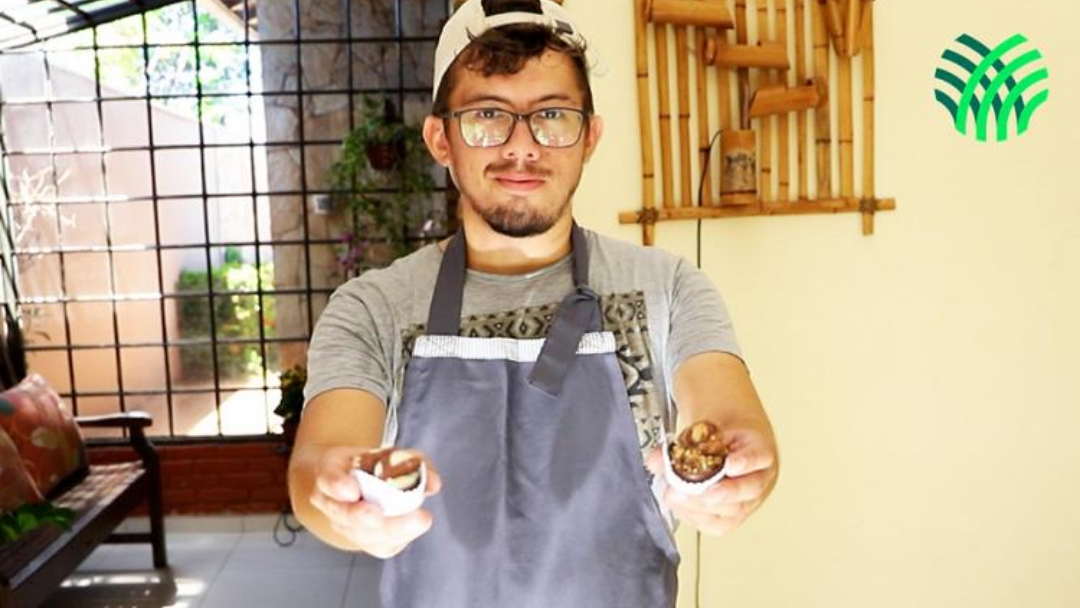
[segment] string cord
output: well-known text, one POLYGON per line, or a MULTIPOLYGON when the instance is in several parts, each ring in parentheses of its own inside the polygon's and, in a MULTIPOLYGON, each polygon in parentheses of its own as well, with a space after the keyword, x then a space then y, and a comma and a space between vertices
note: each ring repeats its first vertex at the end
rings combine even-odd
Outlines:
MULTIPOLYGON (((723 130, 717 130, 709 142, 700 170, 700 175, 697 193, 697 200, 699 208, 703 206, 703 189, 708 173, 706 169, 709 165, 712 150, 723 130)), ((695 546, 696 557, 695 562, 696 571, 695 576, 695 597, 694 604, 696 608, 700 608, 701 588, 701 546, 702 542, 701 532, 697 530, 695 546)), ((696 257, 696 265, 699 271, 702 267, 702 230, 703 218, 699 215, 697 220, 696 257)))
MULTIPOLYGON (((706 169, 709 165, 712 151, 718 139, 722 133, 722 129, 716 131, 710 140, 709 144, 705 151, 705 155, 700 170, 700 175, 697 193, 697 202, 699 208, 703 206, 703 190, 705 181, 709 175, 706 169)), ((696 265, 700 270, 702 267, 702 228, 703 218, 699 216, 697 220, 696 261, 696 265)))

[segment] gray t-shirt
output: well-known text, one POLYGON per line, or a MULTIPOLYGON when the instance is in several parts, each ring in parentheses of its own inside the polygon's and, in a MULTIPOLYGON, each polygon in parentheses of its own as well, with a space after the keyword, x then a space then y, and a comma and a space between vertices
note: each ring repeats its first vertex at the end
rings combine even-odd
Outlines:
MULTIPOLYGON (((707 351, 722 351, 741 356, 724 301, 706 276, 685 259, 661 250, 627 243, 586 230, 590 259, 589 286, 601 297, 603 331, 612 331, 643 453, 658 445, 662 427, 670 432, 675 426, 669 390, 672 373, 687 357, 707 351)), ((396 435, 396 413, 402 397, 403 378, 415 338, 424 332, 442 252, 436 245, 429 245, 380 270, 371 270, 337 288, 316 325, 308 353, 308 379, 304 390, 307 401, 328 389, 355 388, 371 392, 389 406, 384 442, 391 443, 396 435)), ((573 288, 569 255, 554 264, 523 275, 498 275, 468 270, 463 299, 461 335, 479 337, 544 338, 558 304, 573 288)))

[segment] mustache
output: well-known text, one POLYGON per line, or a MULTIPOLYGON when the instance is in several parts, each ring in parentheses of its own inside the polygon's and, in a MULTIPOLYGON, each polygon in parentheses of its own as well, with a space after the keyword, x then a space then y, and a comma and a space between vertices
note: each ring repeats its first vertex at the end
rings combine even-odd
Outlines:
POLYGON ((547 178, 553 174, 550 170, 537 165, 509 160, 505 160, 491 164, 487 168, 487 172, 492 173, 498 173, 511 172, 523 174, 537 178, 547 178))

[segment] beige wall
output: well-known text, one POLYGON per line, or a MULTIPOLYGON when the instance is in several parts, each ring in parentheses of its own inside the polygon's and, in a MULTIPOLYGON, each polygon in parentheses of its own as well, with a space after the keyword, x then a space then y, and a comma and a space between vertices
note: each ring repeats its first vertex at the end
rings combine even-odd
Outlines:
MULTIPOLYGON (((878 216, 875 236, 861 237, 858 215, 712 220, 704 224, 704 267, 726 297, 755 381, 777 428, 784 460, 782 480, 770 503, 745 527, 728 538, 703 541, 702 606, 756 606, 812 608, 1080 606, 1080 471, 1080 387, 1075 381, 1080 362, 1080 197, 1072 178, 1080 130, 1071 114, 1080 104, 1080 4, 1061 0, 1019 4, 1002 0, 904 0, 875 2, 878 85, 878 194, 896 196, 899 209, 878 216), (955 134, 933 96, 935 67, 943 50, 962 32, 996 43, 1019 31, 1044 53, 1050 73, 1050 101, 1035 115, 1030 132, 1004 145, 979 144, 955 134)), ((617 225, 616 213, 640 207, 640 169, 630 0, 569 0, 566 4, 603 54, 612 72, 595 84, 598 106, 607 119, 607 135, 576 196, 576 215, 585 225, 639 243, 640 230, 617 225)), ((695 224, 671 222, 658 228, 658 246, 694 258, 695 224)), ((693 606, 693 570, 685 570, 680 606, 693 606)), ((691 562, 695 538, 684 530, 681 537, 685 559, 691 562)))

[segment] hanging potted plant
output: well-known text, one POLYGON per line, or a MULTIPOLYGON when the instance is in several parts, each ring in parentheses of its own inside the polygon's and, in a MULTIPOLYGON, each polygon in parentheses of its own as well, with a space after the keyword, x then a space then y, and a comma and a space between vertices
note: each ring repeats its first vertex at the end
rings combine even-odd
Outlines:
POLYGON ((364 141, 364 150, 371 167, 378 171, 389 171, 397 168, 406 156, 406 138, 410 133, 399 116, 393 103, 389 98, 384 100, 381 117, 378 113, 377 102, 371 98, 365 98, 365 113, 370 119, 363 122, 354 130, 355 137, 364 141))
POLYGON ((405 122, 391 100, 367 96, 363 100, 356 124, 343 141, 339 157, 329 170, 330 187, 340 208, 345 212, 344 220, 348 227, 343 231, 338 262, 346 276, 355 276, 371 265, 377 265, 410 253, 409 232, 417 222, 418 203, 429 197, 434 189, 431 160, 423 143, 419 128, 405 122), (377 251, 380 246, 383 250, 381 256, 377 251))

